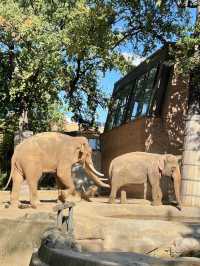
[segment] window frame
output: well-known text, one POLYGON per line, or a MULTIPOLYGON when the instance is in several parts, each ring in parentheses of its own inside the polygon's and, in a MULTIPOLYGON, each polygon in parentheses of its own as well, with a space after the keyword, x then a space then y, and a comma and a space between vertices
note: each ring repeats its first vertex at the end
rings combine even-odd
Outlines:
MULTIPOLYGON (((114 128, 119 127, 123 124, 134 119, 131 119, 133 109, 133 105, 135 100, 135 89, 137 81, 144 75, 150 72, 156 66, 157 69, 152 83, 151 94, 145 114, 142 114, 142 109, 139 116, 134 118, 141 117, 160 116, 162 112, 162 104, 165 96, 165 92, 169 82, 171 71, 171 66, 167 60, 168 56, 168 51, 167 46, 159 50, 149 58, 138 66, 117 82, 115 84, 112 97, 112 104, 110 110, 109 110, 105 127, 105 131, 111 130, 114 128), (125 90, 123 89, 128 86, 131 86, 129 98, 128 96, 126 103, 123 107, 123 118, 118 125, 115 125, 113 118, 114 115, 114 119, 118 114, 113 108, 115 102, 117 98, 116 97, 119 92, 125 90), (167 65, 168 69, 167 71, 162 70, 166 67, 167 65), (156 101, 156 108, 154 111, 153 108, 156 101)), ((145 87, 144 92, 145 94, 146 89, 145 87)))
MULTIPOLYGON (((133 121, 134 120, 139 117, 147 117, 148 115, 149 110, 151 102, 152 96, 152 94, 154 94, 156 89, 155 88, 156 78, 157 80, 159 70, 160 68, 160 64, 156 64, 154 65, 141 75, 137 77, 134 81, 134 85, 132 89, 132 97, 131 102, 129 106, 129 120, 133 121), (143 113, 143 110, 145 101, 142 101, 142 107, 140 112, 138 114, 138 110, 137 111, 136 115, 134 117, 132 116, 134 108, 136 101, 137 93, 138 93, 137 89, 137 85, 140 80, 143 80, 140 82, 148 82, 149 77, 150 73, 153 68, 156 68, 155 75, 154 75, 152 84, 151 89, 151 95, 149 100, 147 106, 145 113, 143 113), (145 81, 146 80, 148 81, 145 81)), ((141 96, 145 98, 147 86, 145 86, 144 89, 139 91, 139 92, 143 95, 141 96)), ((137 110, 138 108, 137 106, 137 110)))

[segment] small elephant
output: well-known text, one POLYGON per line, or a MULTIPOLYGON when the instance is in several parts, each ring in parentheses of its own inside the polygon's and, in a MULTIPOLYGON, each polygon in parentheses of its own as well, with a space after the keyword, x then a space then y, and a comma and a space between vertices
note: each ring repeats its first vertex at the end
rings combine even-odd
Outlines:
POLYGON ((111 179, 111 190, 109 202, 114 203, 118 189, 123 186, 129 184, 144 184, 144 198, 146 198, 147 184, 147 179, 152 187, 152 199, 153 197, 152 205, 161 205, 162 195, 160 184, 160 180, 162 175, 172 177, 174 185, 174 187, 177 203, 177 207, 180 208, 180 192, 181 176, 179 167, 178 160, 175 155, 167 154, 157 154, 141 152, 133 152, 124 154, 113 159, 111 162, 109 170, 109 175, 111 179))
POLYGON ((13 183, 11 197, 11 204, 13 205, 18 204, 20 186, 24 178, 27 180, 30 192, 30 200, 32 208, 36 208, 37 202, 37 190, 38 182, 43 173, 48 172, 55 173, 58 185, 61 189, 59 197, 60 200, 65 201, 66 196, 74 193, 75 187, 71 174, 72 172, 72 166, 77 163, 83 167, 89 176, 98 186, 109 187, 109 185, 103 182, 102 174, 95 170, 92 160, 92 150, 88 143, 87 139, 84 137, 73 137, 59 133, 53 132, 46 132, 37 134, 25 140, 17 146, 12 157, 10 177, 6 186, 4 189, 7 187, 12 177, 13 183), (66 195, 62 189, 67 189, 67 195, 66 195))

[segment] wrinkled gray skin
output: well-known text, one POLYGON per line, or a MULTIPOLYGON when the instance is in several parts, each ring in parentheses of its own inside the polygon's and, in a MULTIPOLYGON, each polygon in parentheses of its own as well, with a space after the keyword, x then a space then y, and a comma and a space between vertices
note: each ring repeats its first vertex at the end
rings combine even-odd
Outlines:
POLYGON ((53 132, 46 132, 44 133, 37 134, 25 140, 17 146, 12 157, 11 172, 9 180, 6 186, 7 187, 12 177, 13 183, 11 197, 11 205, 18 205, 20 186, 23 180, 26 179, 28 183, 30 191, 30 201, 33 208, 36 208, 37 204, 37 190, 38 182, 43 173, 48 172, 55 173, 58 185, 61 189, 59 192, 59 199, 64 202, 67 196, 75 192, 74 183, 71 174, 72 166, 77 163, 81 165, 90 177, 98 186, 109 187, 109 185, 102 182, 102 174, 95 170, 92 161, 92 151, 85 137, 73 137, 59 133, 53 132), (67 189, 66 194, 62 189, 67 189))
POLYGON ((160 184, 160 180, 162 175, 172 177, 174 183, 174 187, 177 203, 177 205, 180 209, 180 192, 181 176, 178 162, 177 158, 173 155, 169 154, 162 155, 150 153, 140 152, 133 152, 119 156, 112 160, 109 171, 109 175, 111 179, 111 190, 109 202, 114 203, 118 189, 123 186, 129 184, 144 184, 144 198, 146 198, 146 194, 147 180, 148 180, 152 188, 152 196, 153 200, 152 205, 161 205, 162 195, 160 184))

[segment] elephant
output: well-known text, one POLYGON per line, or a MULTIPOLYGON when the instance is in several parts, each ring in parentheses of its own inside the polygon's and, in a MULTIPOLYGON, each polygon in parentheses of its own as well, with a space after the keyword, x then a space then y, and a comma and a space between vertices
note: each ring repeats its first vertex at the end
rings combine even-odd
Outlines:
POLYGON ((23 180, 26 179, 29 187, 30 195, 30 203, 33 208, 37 208, 37 190, 38 182, 43 173, 55 173, 57 182, 61 189, 59 197, 60 200, 65 201, 67 196, 75 192, 75 186, 71 174, 72 166, 77 163, 80 163, 90 177, 98 186, 105 187, 110 187, 109 184, 104 183, 103 174, 100 173, 94 168, 91 155, 92 155, 92 150, 88 143, 88 140, 84 137, 74 137, 60 133, 54 132, 44 132, 32 136, 16 146, 11 162, 11 171, 9 179, 5 188, 6 189, 12 178, 13 182, 11 196, 11 205, 15 205, 18 204, 20 186, 23 180), (62 189, 67 189, 66 194, 62 189))
POLYGON ((161 176, 167 176, 171 177, 173 181, 176 199, 177 208, 181 210, 180 193, 181 176, 177 157, 171 154, 158 154, 142 152, 130 152, 117 157, 112 160, 109 169, 109 176, 111 179, 111 191, 109 200, 110 204, 115 202, 116 194, 119 188, 125 185, 132 184, 144 184, 144 198, 146 198, 147 186, 147 179, 151 185, 152 191, 152 205, 161 205, 162 195, 160 186, 160 182, 161 176))

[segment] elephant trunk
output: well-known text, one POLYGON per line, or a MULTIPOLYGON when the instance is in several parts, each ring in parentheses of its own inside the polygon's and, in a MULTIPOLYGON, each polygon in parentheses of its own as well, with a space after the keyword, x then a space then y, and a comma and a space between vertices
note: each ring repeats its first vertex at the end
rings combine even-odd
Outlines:
POLYGON ((105 183, 100 180, 102 179, 97 176, 97 173, 101 174, 100 173, 94 169, 94 168, 92 164, 92 167, 91 164, 87 164, 86 162, 85 166, 85 170, 87 173, 92 179, 95 183, 97 185, 101 187, 104 187, 109 188, 110 186, 110 185, 105 183), (93 169, 95 170, 95 171, 93 171, 93 169))
POLYGON ((173 172, 172 176, 174 181, 174 186, 176 198, 177 202, 180 208, 180 202, 181 204, 180 199, 180 192, 181 180, 181 176, 179 168, 178 168, 173 172))

